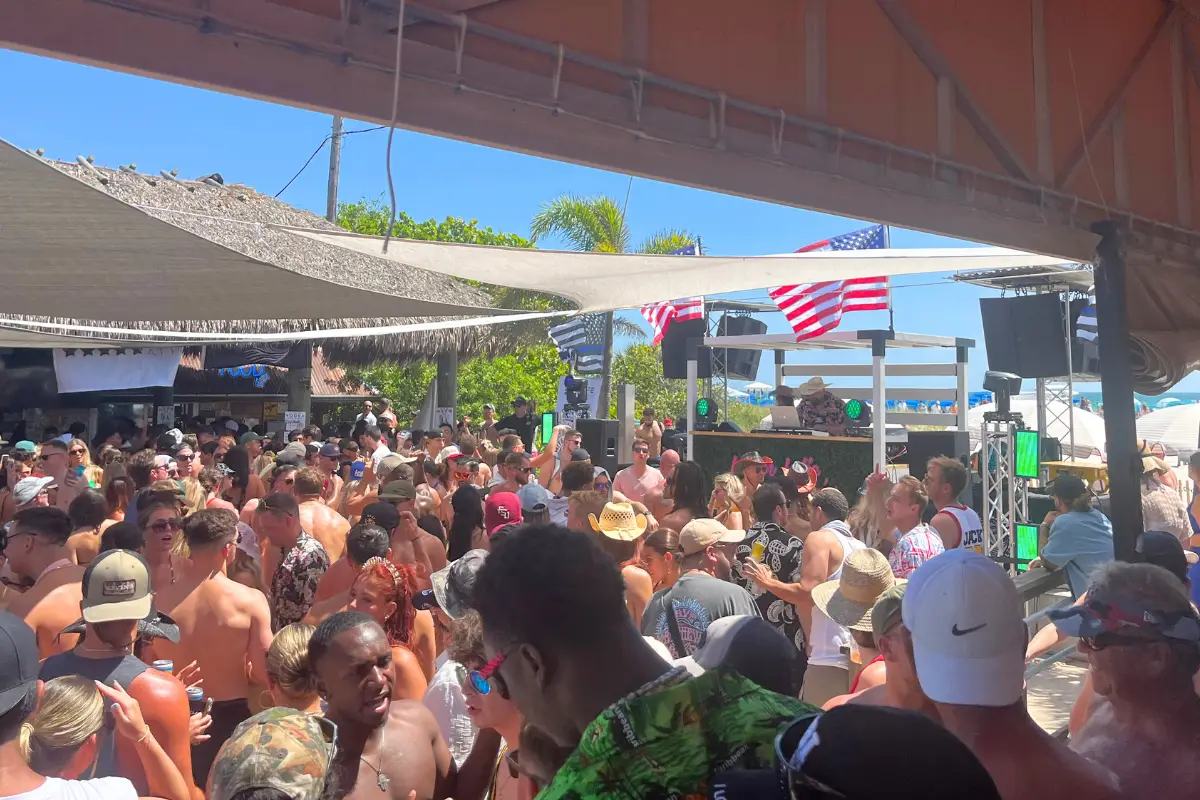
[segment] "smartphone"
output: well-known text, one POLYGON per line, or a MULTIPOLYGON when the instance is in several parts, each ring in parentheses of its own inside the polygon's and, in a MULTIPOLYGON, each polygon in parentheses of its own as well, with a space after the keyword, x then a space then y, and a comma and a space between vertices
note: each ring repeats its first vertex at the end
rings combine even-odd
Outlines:
POLYGON ((80 478, 84 475, 85 469, 85 465, 80 465, 75 468, 75 472, 76 476, 80 478))
POLYGON ((553 430, 557 424, 555 412, 543 412, 541 416, 541 432, 542 446, 550 445, 553 430))

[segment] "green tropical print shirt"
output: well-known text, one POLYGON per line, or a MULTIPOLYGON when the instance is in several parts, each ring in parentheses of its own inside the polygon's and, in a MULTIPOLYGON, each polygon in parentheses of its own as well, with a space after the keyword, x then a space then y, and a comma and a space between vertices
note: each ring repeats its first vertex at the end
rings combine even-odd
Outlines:
POLYGON ((650 694, 615 704, 599 716, 585 729, 581 741, 550 784, 538 795, 537 800, 581 800, 585 798, 635 798, 642 800, 706 798, 709 780, 714 773, 732 769, 771 768, 774 740, 782 725, 799 715, 819 710, 792 698, 769 692, 732 671, 714 670, 650 694))

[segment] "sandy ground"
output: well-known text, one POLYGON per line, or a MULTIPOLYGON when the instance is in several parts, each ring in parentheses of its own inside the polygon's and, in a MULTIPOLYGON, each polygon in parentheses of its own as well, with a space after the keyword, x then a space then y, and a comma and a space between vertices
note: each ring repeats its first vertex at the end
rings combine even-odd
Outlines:
POLYGON ((1059 663, 1036 675, 1028 681, 1027 694, 1027 707, 1032 717, 1046 730, 1052 733, 1068 723, 1070 711, 1078 695, 1087 670, 1085 666, 1068 661, 1059 663))

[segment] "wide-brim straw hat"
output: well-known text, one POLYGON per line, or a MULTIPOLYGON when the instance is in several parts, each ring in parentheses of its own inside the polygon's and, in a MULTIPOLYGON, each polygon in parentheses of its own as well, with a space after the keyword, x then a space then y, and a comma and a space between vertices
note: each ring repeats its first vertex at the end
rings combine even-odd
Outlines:
POLYGON ((646 531, 647 521, 645 515, 636 513, 630 503, 607 503, 598 520, 595 514, 589 514, 589 521, 593 530, 609 538, 621 541, 635 541, 646 531))
POLYGON ((826 383, 821 377, 814 377, 796 387, 794 391, 796 396, 805 397, 820 393, 832 388, 830 384, 826 383))
POLYGON ((863 548, 852 553, 845 558, 840 579, 825 582, 814 588, 812 594, 814 604, 833 621, 852 630, 872 631, 871 610, 882 593, 893 586, 896 582, 887 558, 872 548, 863 548))

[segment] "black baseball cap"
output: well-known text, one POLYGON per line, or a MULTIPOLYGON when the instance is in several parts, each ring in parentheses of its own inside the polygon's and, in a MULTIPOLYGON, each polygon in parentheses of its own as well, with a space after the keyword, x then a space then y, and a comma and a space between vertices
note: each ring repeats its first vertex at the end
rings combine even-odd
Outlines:
POLYGON ((514 407, 518 407, 523 406, 528 404, 528 401, 523 397, 519 396, 514 400, 513 405, 514 407))
POLYGON ((156 450, 165 452, 173 455, 179 450, 179 445, 174 436, 168 433, 164 433, 157 438, 156 443, 156 450))
POLYGON ((1058 474, 1049 486, 1051 496, 1068 502, 1090 493, 1090 489, 1081 477, 1072 473, 1063 472, 1058 474))
POLYGON ((399 512, 391 502, 384 502, 378 501, 370 504, 364 508, 360 518, 360 523, 368 523, 377 525, 390 533, 395 528, 399 525, 400 519, 399 512))
POLYGON ((38 646, 34 632, 23 620, 6 611, 0 611, 0 714, 6 714, 27 698, 31 688, 37 683, 40 663, 38 646))
POLYGON ((341 458, 342 451, 339 445, 330 442, 326 442, 321 447, 318 454, 323 457, 334 458, 341 458))
POLYGON ((1185 551, 1181 542, 1174 534, 1162 531, 1148 531, 1138 536, 1132 561, 1155 564, 1169 571, 1181 581, 1186 583, 1190 566, 1189 551, 1185 551))
POLYGON ((591 459, 590 453, 585 448, 579 447, 572 452, 570 456, 570 462, 577 462, 590 461, 591 459))

